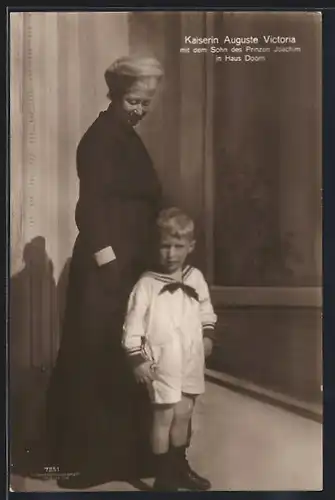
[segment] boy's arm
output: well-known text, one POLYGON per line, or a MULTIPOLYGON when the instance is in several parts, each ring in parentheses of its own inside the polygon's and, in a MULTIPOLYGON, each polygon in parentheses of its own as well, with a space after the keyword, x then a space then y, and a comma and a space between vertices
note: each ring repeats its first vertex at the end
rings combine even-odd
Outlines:
POLYGON ((217 321, 217 316, 214 311, 211 300, 210 295, 209 288, 202 274, 203 273, 199 273, 199 278, 198 291, 200 307, 201 321, 203 330, 203 334, 204 338, 208 338, 214 341, 215 333, 215 328, 217 321))
POLYGON ((217 317, 214 311, 211 300, 210 295, 209 288, 201 272, 199 275, 198 296, 199 295, 200 310, 203 333, 204 350, 206 358, 211 355, 213 346, 213 342, 215 337, 215 326, 217 321, 217 317))
POLYGON ((146 316, 148 311, 149 301, 149 291, 148 286, 145 281, 141 280, 135 285, 129 297, 126 316, 123 327, 122 345, 126 352, 130 362, 134 369, 141 364, 148 361, 143 350, 143 339, 145 339, 146 333, 146 316))

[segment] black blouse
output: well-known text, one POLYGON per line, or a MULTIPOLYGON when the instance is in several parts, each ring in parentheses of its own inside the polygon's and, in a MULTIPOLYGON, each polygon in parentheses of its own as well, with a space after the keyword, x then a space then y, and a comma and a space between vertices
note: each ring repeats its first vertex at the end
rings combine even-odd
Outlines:
POLYGON ((79 197, 76 209, 76 222, 81 236, 92 254, 108 246, 112 246, 117 258, 123 260, 139 253, 145 253, 148 249, 153 232, 153 224, 161 203, 161 186, 150 157, 141 139, 133 128, 119 119, 111 106, 101 113, 85 134, 79 144, 77 151, 77 170, 80 184, 79 197))

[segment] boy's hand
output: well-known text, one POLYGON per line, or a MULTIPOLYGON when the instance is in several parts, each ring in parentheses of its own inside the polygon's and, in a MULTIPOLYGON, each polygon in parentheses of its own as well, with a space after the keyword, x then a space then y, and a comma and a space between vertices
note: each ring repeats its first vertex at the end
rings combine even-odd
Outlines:
POLYGON ((155 372, 154 369, 153 364, 151 361, 147 361, 142 363, 134 369, 134 373, 136 381, 140 383, 149 383, 154 380, 155 376, 155 372))
POLYGON ((205 356, 206 358, 210 356, 212 352, 213 346, 213 342, 209 337, 205 337, 203 340, 205 356))

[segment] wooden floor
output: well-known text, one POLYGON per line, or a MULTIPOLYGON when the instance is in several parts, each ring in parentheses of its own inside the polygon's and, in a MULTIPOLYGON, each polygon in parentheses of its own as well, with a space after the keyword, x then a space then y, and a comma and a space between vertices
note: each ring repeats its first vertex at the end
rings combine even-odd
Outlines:
MULTIPOLYGON (((213 491, 234 491, 309 490, 322 490, 322 425, 316 422, 232 391, 213 383, 207 383, 207 392, 198 402, 193 443, 189 453, 190 462, 197 471, 211 480, 213 491)), ((39 481, 15 476, 10 479, 13 491, 38 492, 61 491, 54 481, 39 481)), ((93 488, 88 491, 132 491, 140 489, 139 486, 122 483, 109 483, 93 488)), ((149 486, 153 481, 147 481, 149 486)))

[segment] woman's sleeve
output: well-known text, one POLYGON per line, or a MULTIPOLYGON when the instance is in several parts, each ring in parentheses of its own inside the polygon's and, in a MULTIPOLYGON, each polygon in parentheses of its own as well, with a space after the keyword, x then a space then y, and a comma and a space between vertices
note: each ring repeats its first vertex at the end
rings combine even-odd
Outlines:
POLYGON ((76 220, 79 230, 90 247, 92 254, 102 254, 102 259, 104 255, 115 256, 112 248, 114 243, 111 240, 110 230, 111 222, 108 217, 109 212, 108 207, 110 193, 107 191, 110 190, 111 178, 113 167, 113 158, 111 158, 111 151, 107 149, 104 138, 86 138, 86 140, 79 144, 77 151, 77 168, 79 179, 79 198, 76 211, 76 220))
POLYGON ((126 352, 132 365, 136 366, 148 360, 143 351, 143 341, 146 335, 147 318, 149 309, 149 287, 145 280, 140 280, 133 289, 130 295, 128 303, 126 316, 123 327, 122 345, 126 352))
POLYGON ((208 337, 213 339, 215 334, 215 328, 217 321, 217 315, 215 314, 210 296, 209 288, 205 279, 200 271, 199 272, 198 284, 197 289, 199 297, 201 320, 204 337, 208 337))

